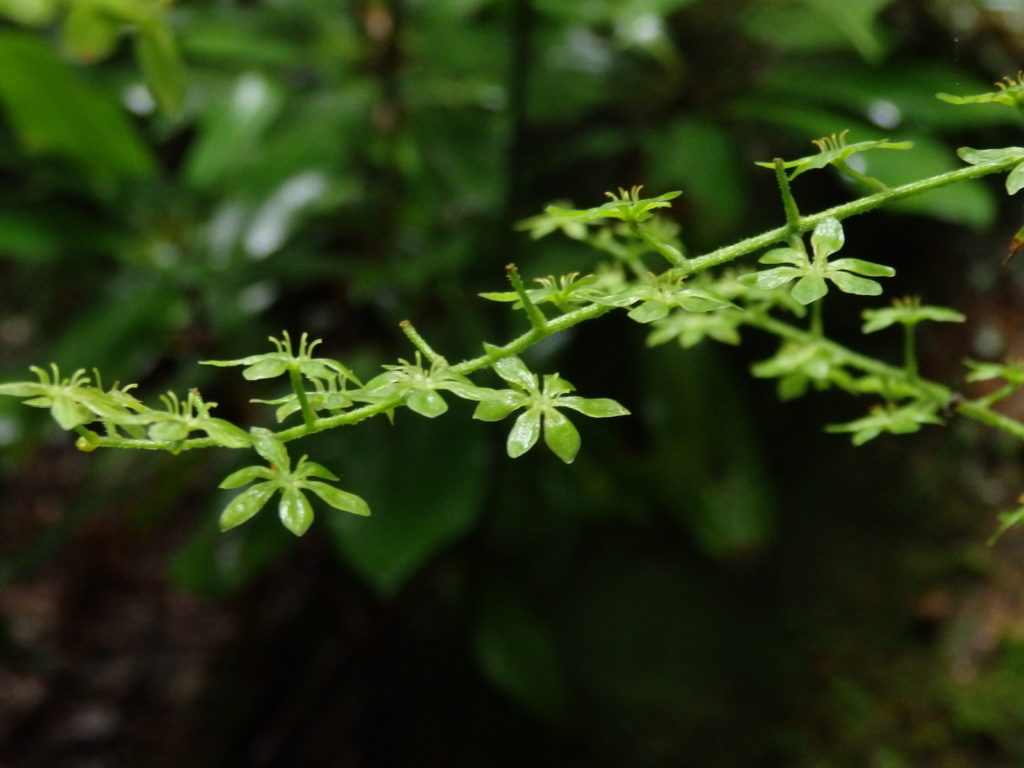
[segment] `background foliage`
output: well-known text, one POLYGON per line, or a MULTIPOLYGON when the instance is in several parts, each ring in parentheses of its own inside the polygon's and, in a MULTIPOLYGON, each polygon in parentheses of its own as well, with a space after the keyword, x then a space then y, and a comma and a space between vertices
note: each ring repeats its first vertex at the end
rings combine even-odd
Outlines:
MULTIPOLYGON (((983 543, 1022 485, 1014 446, 967 425, 854 449, 820 425, 859 417, 860 404, 824 396, 785 405, 747 370, 772 347, 753 336, 744 347, 644 348, 644 330, 608 316, 536 350, 532 360, 632 409, 632 418, 581 424, 585 447, 571 468, 544 454, 505 459, 502 438, 459 406, 438 422, 403 418, 310 438, 310 450, 375 508, 371 519, 324 513, 300 542, 269 518, 220 535, 215 520, 226 499, 207 490, 234 468, 231 456, 78 454, 42 415, 0 400, 4 508, 0 523, 0 746, 11 765, 147 764, 248 765, 494 765, 537 763, 722 766, 1012 766, 1024 759, 1019 534, 988 550, 983 543)), ((588 269, 594 256, 567 239, 532 242, 514 224, 557 198, 591 206, 603 190, 644 183, 651 194, 682 187, 673 208, 688 248, 696 253, 782 222, 772 177, 752 161, 807 154, 810 139, 850 128, 852 140, 914 140, 914 152, 872 152, 871 173, 898 183, 959 166, 953 147, 1017 144, 1020 121, 996 107, 950 108, 934 92, 973 93, 1020 66, 1021 8, 966 0, 733 0, 512 0, 185 2, 163 11, 143 2, 0 1, 0 174, 0 362, 9 380, 37 361, 92 367, 153 392, 196 386, 236 422, 257 421, 236 376, 194 361, 246 356, 283 328, 325 337, 324 352, 371 367, 409 352, 396 325, 407 317, 452 360, 517 331, 507 312, 474 296, 500 287, 506 262, 532 277, 588 269)), ((913 291, 968 314, 968 326, 924 336, 920 367, 937 380, 959 380, 962 358, 1020 357, 1020 279, 998 264, 1020 219, 992 181, 944 189, 846 226, 861 255, 898 265, 893 293, 913 291)), ((833 178, 809 174, 795 186, 804 207, 817 210, 858 193, 833 178)), ((828 327, 856 334, 860 319, 834 301, 828 327)))

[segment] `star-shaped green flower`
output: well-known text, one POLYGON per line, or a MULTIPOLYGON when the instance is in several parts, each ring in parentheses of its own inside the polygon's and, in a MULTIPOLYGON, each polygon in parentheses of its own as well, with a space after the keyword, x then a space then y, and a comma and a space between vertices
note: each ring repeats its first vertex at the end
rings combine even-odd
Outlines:
POLYGON ((811 238, 813 259, 808 258, 805 250, 789 247, 775 248, 758 259, 760 263, 786 265, 745 275, 741 278, 742 282, 767 290, 778 288, 796 280, 791 292, 792 298, 803 305, 811 304, 828 293, 828 280, 843 292, 860 295, 880 295, 883 286, 867 277, 889 277, 896 273, 891 267, 855 258, 844 258, 829 262, 828 257, 842 248, 845 239, 841 223, 835 218, 829 217, 822 220, 815 228, 811 238))
POLYGON ((293 470, 286 447, 271 431, 260 428, 252 428, 254 449, 270 464, 248 466, 234 472, 222 481, 219 488, 232 489, 251 485, 231 500, 220 516, 220 529, 226 531, 244 523, 260 512, 275 494, 280 494, 278 513, 282 524, 297 537, 303 535, 313 522, 313 509, 305 494, 311 492, 334 508, 366 517, 371 511, 362 497, 342 490, 317 478, 336 481, 338 477, 321 465, 302 456, 293 470))
POLYGON ((996 103, 1019 108, 1024 108, 1024 72, 1018 72, 1016 78, 1006 77, 1001 81, 995 83, 996 90, 980 94, 960 96, 943 93, 936 94, 937 98, 946 102, 959 105, 985 103, 996 103))
MULTIPOLYGON (((845 139, 848 129, 837 134, 813 140, 819 151, 815 154, 783 163, 783 168, 792 170, 788 177, 791 180, 808 171, 833 165, 842 170, 847 170, 846 160, 854 154, 874 149, 908 149, 913 146, 913 142, 893 142, 887 139, 865 141, 847 145, 845 139)), ((774 162, 756 162, 759 167, 774 168, 774 162)))
POLYGON ((521 456, 537 443, 542 432, 546 444, 563 462, 572 463, 580 447, 580 436, 574 425, 559 409, 567 408, 591 417, 600 418, 628 415, 629 411, 614 400, 603 398, 592 399, 569 395, 574 389, 572 385, 556 374, 544 375, 542 387, 537 378, 518 357, 505 357, 494 363, 494 370, 513 388, 500 390, 482 389, 473 396, 480 401, 472 417, 484 421, 497 421, 503 419, 516 410, 524 409, 515 422, 507 438, 507 454, 513 458, 521 456))

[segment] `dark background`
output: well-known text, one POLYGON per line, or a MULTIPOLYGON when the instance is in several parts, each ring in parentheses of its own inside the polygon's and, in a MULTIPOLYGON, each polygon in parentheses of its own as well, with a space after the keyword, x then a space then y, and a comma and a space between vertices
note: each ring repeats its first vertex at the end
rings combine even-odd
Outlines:
MULTIPOLYGON (((984 544, 1022 487, 1016 444, 970 423, 877 440, 859 449, 821 427, 861 416, 870 404, 827 392, 784 404, 748 367, 773 353, 774 342, 747 330, 742 347, 645 348, 645 330, 617 313, 579 327, 530 354, 538 370, 559 371, 585 396, 618 398, 633 417, 580 423, 584 449, 569 467, 541 448, 515 461, 504 456, 505 425, 475 423, 465 402, 433 422, 408 412, 311 438, 296 448, 331 468, 375 509, 369 520, 320 509, 312 530, 297 541, 268 512, 224 535, 215 524, 229 493, 213 489, 245 459, 228 450, 168 456, 106 451, 80 455, 44 412, 0 401, 0 764, 7 766, 391 766, 1012 767, 1024 762, 1024 631, 1020 533, 984 544)), ((225 419, 267 425, 267 409, 247 401, 280 393, 195 361, 256 354, 282 329, 324 338, 323 351, 368 376, 377 364, 413 354, 396 325, 407 317, 452 361, 521 332, 522 318, 474 294, 502 288, 504 264, 515 261, 527 277, 591 270, 599 256, 564 238, 532 242, 513 225, 555 199, 596 206, 605 190, 645 183, 650 195, 682 188, 671 212, 693 254, 782 223, 772 175, 752 162, 813 152, 808 140, 850 128, 850 140, 914 140, 913 152, 872 152, 870 171, 894 184, 960 166, 954 148, 1019 144, 1020 117, 1001 106, 952 107, 933 94, 982 92, 1024 61, 1024 15, 1018 5, 952 0, 500 0, 181 2, 169 14, 190 72, 180 113, 153 109, 126 40, 95 65, 69 61, 60 24, 0 29, 0 359, 5 381, 23 378, 27 364, 98 367, 107 381, 137 381, 147 398, 197 385, 225 419)), ((961 387, 962 360, 1022 357, 1020 264, 999 268, 1021 212, 996 179, 984 179, 846 222, 847 254, 896 266, 888 296, 911 293, 967 313, 967 325, 922 328, 923 374, 961 387)), ((836 338, 895 362, 899 338, 859 336, 861 300, 830 299, 825 326, 836 338)), ((803 211, 813 212, 860 194, 825 171, 794 183, 803 211)))

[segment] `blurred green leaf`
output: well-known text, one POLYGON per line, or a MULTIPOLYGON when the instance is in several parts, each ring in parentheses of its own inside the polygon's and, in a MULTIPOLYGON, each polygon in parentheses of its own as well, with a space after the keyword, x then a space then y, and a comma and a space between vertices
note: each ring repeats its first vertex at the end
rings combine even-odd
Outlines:
POLYGON ((740 163, 725 126, 703 119, 688 116, 668 123, 657 129, 648 140, 647 147, 654 161, 650 170, 650 183, 653 188, 682 188, 685 193, 683 208, 687 223, 711 243, 724 235, 742 219, 747 207, 745 180, 740 170, 740 163))
POLYGON ((153 18, 138 27, 135 39, 135 52, 143 73, 148 89, 161 108, 172 115, 179 113, 186 89, 188 74, 181 56, 175 39, 163 19, 153 18))
POLYGON ((866 61, 877 62, 886 50, 884 35, 875 17, 893 0, 775 0, 775 2, 757 4, 750 12, 739 14, 739 20, 749 34, 777 48, 797 50, 815 51, 849 47, 858 52, 866 61))
POLYGON ((52 21, 57 11, 57 0, 0 0, 0 15, 7 18, 16 23, 28 26, 44 26, 52 21))
POLYGON ((0 100, 21 145, 27 152, 56 155, 72 161, 97 180, 106 182, 151 174, 155 168, 153 157, 123 110, 111 94, 87 82, 68 65, 60 61, 45 42, 32 35, 4 30, 0 35, 0 100))
POLYGON ((63 22, 62 33, 63 47, 71 57, 82 63, 89 64, 107 57, 117 44, 120 33, 119 22, 106 14, 98 4, 79 0, 71 4, 63 22))
POLYGON ((753 430, 754 421, 738 383, 736 371, 724 364, 716 348, 701 344, 681 355, 676 351, 658 347, 645 354, 642 370, 647 400, 643 413, 654 444, 649 462, 645 462, 645 479, 655 496, 706 552, 713 556, 726 556, 765 546, 773 538, 775 526, 775 488, 753 430), (730 408, 714 408, 714 402, 729 402, 730 408))
POLYGON ((566 704, 566 694, 562 668, 550 629, 513 588, 492 586, 485 592, 474 635, 474 643, 477 660, 487 678, 504 693, 534 715, 548 722, 556 722, 563 716, 566 704))
MULTIPOLYGON (((267 566, 289 550, 297 539, 269 515, 257 516, 247 524, 234 530, 227 536, 220 531, 216 509, 205 509, 195 529, 175 552, 168 565, 170 579, 176 585, 197 594, 210 597, 221 597, 241 588, 266 570, 267 566)), ((214 497, 213 501, 224 503, 220 497, 214 497)))
POLYGON ((413 418, 398 418, 393 427, 378 420, 361 425, 358 443, 340 447, 337 465, 346 467, 347 482, 359 484, 376 512, 369 518, 337 514, 321 516, 339 553, 380 595, 393 596, 423 566, 467 532, 479 514, 484 491, 489 442, 478 425, 452 418, 428 422, 413 418))
POLYGON ((228 92, 218 94, 208 106, 202 121, 200 135, 190 151, 186 162, 185 175, 190 184, 198 188, 205 188, 219 183, 243 166, 253 161, 253 154, 270 125, 279 114, 284 102, 284 96, 278 84, 257 73, 246 73, 239 77, 228 92))

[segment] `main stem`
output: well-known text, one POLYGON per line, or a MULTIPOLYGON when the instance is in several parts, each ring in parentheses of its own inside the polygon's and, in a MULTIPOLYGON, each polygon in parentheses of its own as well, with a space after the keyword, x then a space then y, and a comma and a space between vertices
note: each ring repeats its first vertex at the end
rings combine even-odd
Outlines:
MULTIPOLYGON (((840 220, 864 213, 886 204, 949 185, 1006 171, 1020 162, 1018 157, 998 163, 968 167, 895 187, 807 216, 797 216, 795 200, 787 209, 787 224, 691 259, 666 271, 673 278, 682 278, 725 263, 812 229, 825 218, 832 217, 840 220)), ((502 346, 491 347, 487 353, 451 366, 453 373, 468 375, 492 365, 502 358, 518 354, 547 337, 608 313, 615 307, 598 304, 590 304, 545 321, 502 346)), ((401 406, 402 398, 396 396, 328 417, 315 417, 307 401, 302 409, 305 423, 276 433, 277 439, 286 442, 311 434, 358 422, 401 406)), ((87 438, 91 446, 179 451, 220 445, 211 438, 194 438, 174 444, 140 439, 101 436, 90 432, 87 438)), ((962 414, 1024 439, 1024 424, 992 411, 987 403, 976 401, 963 401, 956 406, 962 414)), ((909 380, 907 371, 859 354, 828 340, 815 336, 815 342, 826 346, 848 363, 868 372, 909 380)), ((750 323, 785 338, 807 338, 807 332, 765 315, 759 315, 750 323)), ((914 384, 933 397, 949 401, 953 391, 940 384, 913 377, 914 384)), ((304 399, 303 392, 298 395, 301 406, 304 399)))

